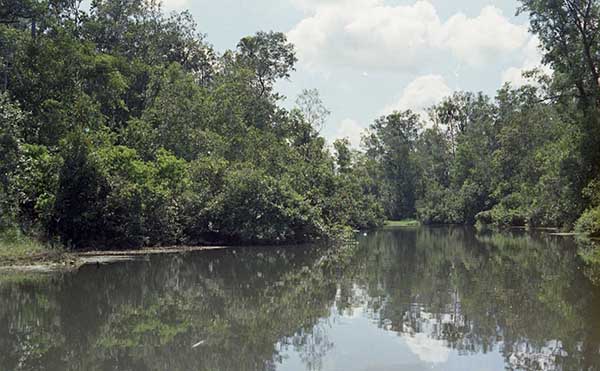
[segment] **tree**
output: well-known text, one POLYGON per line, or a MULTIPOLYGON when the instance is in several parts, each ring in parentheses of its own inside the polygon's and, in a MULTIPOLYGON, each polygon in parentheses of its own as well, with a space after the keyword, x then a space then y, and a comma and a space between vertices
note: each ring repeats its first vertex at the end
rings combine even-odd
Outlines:
POLYGON ((317 89, 306 89, 296 98, 296 105, 302 113, 305 119, 318 134, 322 130, 327 118, 331 113, 324 105, 317 89))
POLYGON ((6 93, 0 93, 0 232, 11 226, 16 222, 16 191, 13 178, 18 166, 20 153, 20 147, 22 140, 20 130, 24 124, 25 116, 18 105, 11 101, 6 93))
POLYGON ((66 138, 62 151, 63 164, 60 170, 54 213, 50 233, 60 237, 62 242, 68 246, 79 248, 90 248, 94 242, 102 242, 103 230, 104 225, 102 221, 105 214, 106 199, 109 193, 109 186, 98 162, 92 153, 92 145, 89 139, 81 132, 74 132, 66 138))
POLYGON ((334 141, 333 146, 335 151, 336 161, 337 166, 340 173, 347 173, 351 169, 352 163, 352 152, 350 148, 350 141, 346 138, 342 139, 338 139, 334 141))
POLYGON ((414 155, 419 131, 421 125, 419 116, 410 111, 396 112, 378 119, 373 123, 364 139, 366 154, 380 166, 377 178, 381 185, 380 195, 389 218, 398 219, 413 217, 415 213, 417 169, 414 155))
POLYGON ((243 66, 251 70, 254 74, 253 85, 257 95, 261 97, 271 93, 274 82, 279 79, 289 78, 291 72, 295 70, 294 66, 297 61, 293 45, 288 42, 284 33, 272 32, 258 32, 253 36, 248 36, 241 39, 237 47, 237 61, 243 66))
POLYGON ((560 1, 546 0, 521 0, 522 5, 519 11, 529 13, 531 31, 539 37, 545 51, 544 62, 550 64, 556 72, 566 79, 567 89, 575 88, 584 105, 600 105, 600 50, 598 41, 600 13, 600 4, 595 0, 564 0, 560 1))
POLYGON ((430 119, 439 127, 444 128, 449 141, 451 154, 454 158, 460 135, 464 133, 472 122, 479 119, 478 115, 491 113, 478 110, 478 107, 485 105, 487 98, 480 93, 476 94, 468 92, 455 92, 453 95, 444 99, 429 110, 430 119))

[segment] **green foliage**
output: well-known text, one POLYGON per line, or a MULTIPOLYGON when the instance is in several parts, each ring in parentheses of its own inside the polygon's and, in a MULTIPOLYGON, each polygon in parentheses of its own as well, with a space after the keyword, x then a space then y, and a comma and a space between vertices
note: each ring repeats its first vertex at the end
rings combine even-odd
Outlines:
POLYGON ((348 139, 339 139, 333 142, 333 146, 335 150, 336 162, 338 169, 340 173, 347 173, 351 167, 352 158, 352 154, 350 148, 350 143, 348 139))
POLYGON ((544 60, 554 68, 554 77, 538 77, 537 86, 502 87, 493 100, 480 93, 455 93, 430 109, 427 124, 414 112, 396 112, 375 120, 363 141, 365 153, 352 150, 347 140, 336 141, 331 152, 319 133, 329 112, 316 90, 304 90, 293 109, 284 109, 274 87, 279 80, 289 79, 298 58, 283 32, 261 32, 242 38, 234 49, 218 55, 199 33, 189 12, 164 15, 159 2, 137 0, 93 1, 89 12, 80 11, 71 0, 49 2, 10 2, 0 12, 0 143, 0 229, 18 226, 23 232, 78 248, 232 242, 282 243, 324 238, 333 231, 381 226, 384 219, 415 218, 427 224, 450 223, 571 227, 581 215, 580 228, 592 228, 598 193, 594 182, 600 171, 600 143, 597 35, 598 7, 593 1, 573 2, 523 1, 522 11, 530 14, 532 31, 538 35, 546 51, 544 60))
POLYGON ((396 112, 378 119, 371 125, 369 133, 365 136, 364 141, 367 156, 378 166, 375 170, 375 178, 379 185, 378 195, 381 199, 386 210, 387 217, 393 219, 400 219, 414 216, 415 212, 417 170, 415 155, 416 142, 421 124, 417 115, 410 111, 396 112))
POLYGON ((416 203, 418 219, 425 224, 460 224, 464 223, 463 217, 459 205, 460 201, 457 195, 449 189, 442 187, 436 182, 432 182, 428 184, 425 192, 420 200, 416 203))
POLYGON ((74 132, 66 138, 62 147, 61 155, 63 163, 60 169, 53 218, 53 224, 50 228, 50 233, 56 233, 67 245, 81 246, 91 239, 102 240, 103 229, 104 205, 109 189, 105 178, 102 173, 99 161, 93 155, 91 141, 81 132, 74 132))
POLYGON ((596 238, 600 237, 600 178, 591 181, 587 187, 583 191, 584 196, 589 202, 590 206, 581 216, 577 221, 575 225, 575 230, 579 233, 587 235, 587 236, 596 238))
POLYGON ((14 185, 14 174, 18 166, 19 153, 21 138, 20 131, 25 118, 19 107, 11 101, 6 93, 1 93, 0 96, 0 231, 11 227, 15 221, 16 205, 14 201, 16 189, 14 185))
POLYGON ((597 23, 600 18, 600 6, 596 0, 569 0, 563 1, 541 0, 521 0, 520 12, 529 14, 530 18, 531 29, 539 38, 545 50, 544 61, 552 66, 560 77, 556 82, 560 84, 559 89, 569 93, 577 92, 580 102, 585 105, 595 105, 599 103, 598 98, 600 94, 599 66, 600 66, 597 23))
POLYGON ((332 156, 319 132, 328 113, 316 90, 308 90, 298 100, 299 107, 289 111, 277 106, 282 97, 273 91, 278 80, 289 78, 297 60, 294 49, 282 32, 260 32, 242 39, 235 49, 219 55, 204 41, 188 11, 164 16, 159 2, 138 0, 92 1, 89 12, 79 10, 77 4, 67 0, 50 2, 11 2, 0 13, 0 70, 2 74, 0 102, 0 230, 17 226, 20 230, 45 240, 57 240, 75 249, 140 247, 150 245, 213 243, 282 243, 324 238, 339 229, 377 226, 382 222, 378 201, 370 194, 373 185, 363 168, 355 168, 348 149, 343 170, 337 173, 332 156))
POLYGON ((289 78, 290 74, 294 69, 294 65, 297 61, 293 45, 287 42, 287 38, 283 33, 275 32, 257 32, 256 35, 242 38, 237 46, 238 51, 237 60, 243 67, 251 70, 254 74, 253 86, 260 97, 271 92, 274 81, 284 78, 289 78))
POLYGON ((578 220, 576 224, 575 229, 578 233, 584 233, 592 237, 600 237, 600 207, 596 207, 585 211, 582 215, 578 220))
POLYGON ((538 98, 549 93, 544 87, 526 86, 516 89, 506 86, 499 90, 494 103, 482 95, 457 93, 430 109, 434 127, 419 134, 416 149, 419 191, 415 202, 418 218, 426 224, 489 224, 499 226, 571 226, 583 210, 581 169, 585 162, 579 154, 582 136, 581 131, 574 119, 574 110, 571 104, 560 105, 538 98))
POLYGON ((51 153, 45 145, 23 144, 21 150, 18 168, 14 175, 15 190, 17 189, 16 197, 19 207, 19 218, 23 229, 33 232, 44 232, 51 224, 59 176, 58 173, 62 165, 62 158, 51 153))
POLYGON ((318 210, 314 207, 303 197, 294 191, 288 183, 275 179, 264 172, 247 167, 238 170, 234 170, 225 175, 223 188, 216 198, 210 201, 209 212, 214 218, 212 229, 226 236, 230 236, 240 242, 266 243, 270 242, 280 243, 288 241, 301 242, 317 238, 322 235, 324 226, 318 210))

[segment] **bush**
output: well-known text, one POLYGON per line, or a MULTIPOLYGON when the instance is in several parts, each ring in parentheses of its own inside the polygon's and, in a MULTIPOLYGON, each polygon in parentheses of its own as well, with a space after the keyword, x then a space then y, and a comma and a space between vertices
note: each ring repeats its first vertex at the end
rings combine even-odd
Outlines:
POLYGON ((367 180, 352 173, 338 175, 334 180, 334 185, 331 187, 336 191, 324 198, 323 203, 324 214, 327 216, 328 223, 341 226, 347 226, 357 229, 367 229, 381 226, 385 220, 383 207, 378 201, 376 197, 364 189, 368 188, 368 184, 364 184, 367 180))
POLYGON ((588 210, 582 214, 576 223, 575 228, 576 232, 589 235, 591 237, 600 237, 600 207, 596 207, 588 210))
POLYGON ((213 225, 212 230, 217 232, 223 237, 233 242, 262 243, 304 242, 324 235, 324 226, 317 208, 313 206, 286 183, 267 175, 264 171, 247 168, 229 172, 225 178, 224 188, 210 204, 208 210, 213 225))
POLYGON ((187 197, 190 184, 188 164, 185 160, 178 159, 166 150, 158 150, 154 161, 143 161, 135 150, 127 147, 109 145, 93 150, 89 139, 82 132, 72 134, 64 144, 61 155, 63 164, 60 170, 52 221, 50 230, 58 234, 64 243, 74 248, 127 248, 154 245, 176 244, 182 240, 183 226, 182 222, 183 206, 182 198, 187 197))
POLYGON ((459 195, 451 190, 442 187, 438 184, 434 182, 428 184, 427 189, 423 198, 417 202, 417 218, 424 224, 464 224, 464 218, 459 195))
POLYGON ((18 105, 12 102, 7 93, 0 93, 0 231, 8 229, 15 225, 16 220, 15 188, 12 179, 17 168, 19 155, 20 139, 20 130, 19 126, 23 124, 25 118, 18 105))
POLYGON ((477 224, 486 225, 492 225, 500 227, 521 226, 525 226, 527 223, 529 214, 527 209, 524 205, 523 198, 520 193, 513 193, 506 197, 498 204, 488 210, 478 213, 475 218, 477 224))
POLYGON ((53 212, 53 216, 50 228, 51 232, 56 233, 66 245, 79 248, 84 247, 91 247, 96 243, 104 243, 103 235, 106 231, 105 215, 106 209, 106 202, 109 192, 109 185, 98 160, 91 152, 92 145, 87 137, 81 132, 74 132, 69 135, 63 144, 61 154, 63 162, 59 175, 55 206, 53 212))
POLYGON ((51 223, 53 212, 58 181, 59 177, 58 175, 62 159, 58 156, 52 154, 47 147, 40 145, 25 144, 21 146, 21 150, 18 169, 14 174, 13 182, 17 191, 15 194, 15 199, 18 204, 19 209, 18 213, 22 228, 28 231, 35 229, 48 235, 48 227, 51 223))

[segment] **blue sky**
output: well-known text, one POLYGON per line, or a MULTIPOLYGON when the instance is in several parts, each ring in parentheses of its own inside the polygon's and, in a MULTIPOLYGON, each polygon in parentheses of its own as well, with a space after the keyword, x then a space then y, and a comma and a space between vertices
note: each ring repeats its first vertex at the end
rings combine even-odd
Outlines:
POLYGON ((395 109, 410 109, 421 111, 455 90, 483 91, 491 95, 506 81, 521 85, 520 71, 538 66, 540 58, 536 40, 527 32, 527 18, 515 15, 519 3, 514 0, 493 1, 487 0, 262 0, 164 0, 165 7, 170 10, 188 9, 196 19, 200 32, 207 34, 207 39, 219 51, 234 48, 240 38, 260 30, 285 32, 296 46, 299 59, 297 70, 288 81, 280 83, 277 87, 280 92, 288 97, 285 106, 293 106, 296 96, 304 89, 317 87, 323 100, 332 113, 322 133, 330 140, 339 137, 349 137, 354 144, 358 144, 360 134, 376 117, 395 109))

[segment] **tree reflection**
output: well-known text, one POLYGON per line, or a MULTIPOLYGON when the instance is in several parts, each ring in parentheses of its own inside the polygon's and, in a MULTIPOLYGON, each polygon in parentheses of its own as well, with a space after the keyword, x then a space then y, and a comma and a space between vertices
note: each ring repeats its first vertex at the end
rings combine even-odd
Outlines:
POLYGON ((582 274, 583 267, 571 242, 542 234, 515 232, 509 233, 477 234, 465 228, 440 228, 388 231, 375 233, 362 243, 369 247, 362 250, 363 272, 357 279, 368 292, 369 306, 377 315, 379 326, 406 336, 423 333, 432 339, 443 340, 448 347, 458 350, 460 354, 483 353, 498 350, 504 355, 508 369, 547 370, 589 370, 600 365, 599 312, 599 292, 582 274))
MULTIPOLYGON (((353 314, 369 316, 382 329, 402 335, 413 349, 433 344, 466 355, 500 351, 509 370, 594 370, 600 365, 600 294, 583 272, 587 271, 573 243, 543 234, 514 232, 479 234, 464 228, 422 228, 380 231, 359 237, 360 245, 337 248, 244 249, 183 256, 153 258, 148 261, 84 268, 79 272, 42 281, 0 284, 0 369, 17 370, 190 370, 275 370, 289 351, 296 352, 307 370, 320 370, 336 345, 328 332, 338 317, 353 314)), ((440 361, 443 352, 422 360, 440 361)))
POLYGON ((81 272, 42 284, 2 286, 1 293, 3 303, 10 303, 0 311, 0 349, 5 350, 0 355, 0 365, 16 370, 55 369, 94 370, 98 369, 241 370, 274 369, 279 357, 278 341, 285 339, 295 347, 305 349, 307 362, 316 362, 332 345, 326 341, 326 332, 316 325, 320 319, 327 316, 335 298, 337 269, 330 268, 340 266, 342 253, 313 249, 295 248, 272 251, 256 250, 223 252, 208 255, 153 259, 148 263, 134 262, 97 268, 87 266, 81 272))

